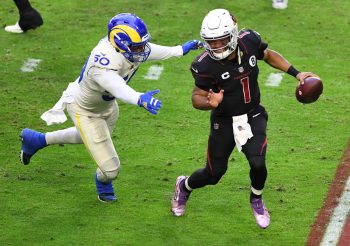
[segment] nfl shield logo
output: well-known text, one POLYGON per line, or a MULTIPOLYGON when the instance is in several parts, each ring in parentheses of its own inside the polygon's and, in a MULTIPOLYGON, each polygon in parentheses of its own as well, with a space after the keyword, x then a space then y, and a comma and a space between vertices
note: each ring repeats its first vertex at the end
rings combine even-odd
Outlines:
POLYGON ((244 72, 244 68, 243 67, 239 67, 238 70, 241 74, 242 73, 244 72))
POLYGON ((219 128, 219 124, 218 123, 214 123, 213 126, 215 130, 218 130, 219 128))

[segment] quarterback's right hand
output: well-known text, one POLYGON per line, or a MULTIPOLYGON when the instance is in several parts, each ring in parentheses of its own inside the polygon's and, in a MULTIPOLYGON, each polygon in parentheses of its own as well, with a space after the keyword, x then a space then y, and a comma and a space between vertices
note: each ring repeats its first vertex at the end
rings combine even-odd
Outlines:
POLYGON ((139 106, 144 108, 153 114, 157 114, 160 109, 162 105, 161 101, 153 97, 153 95, 158 93, 161 91, 159 90, 153 90, 144 93, 140 95, 138 102, 138 104, 139 106))
POLYGON ((299 74, 297 74, 296 78, 298 79, 300 84, 304 84, 304 79, 308 77, 318 77, 319 79, 319 76, 311 72, 299 72, 299 74))

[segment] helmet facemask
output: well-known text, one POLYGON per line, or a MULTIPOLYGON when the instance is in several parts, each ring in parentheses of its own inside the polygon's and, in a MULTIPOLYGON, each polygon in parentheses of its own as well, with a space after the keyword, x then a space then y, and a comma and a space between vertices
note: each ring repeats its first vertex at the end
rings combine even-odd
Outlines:
POLYGON ((125 56, 125 58, 132 62, 143 62, 147 59, 149 55, 151 50, 150 46, 148 42, 140 44, 131 44, 131 45, 127 47, 127 51, 121 53, 125 56))
POLYGON ((204 18, 200 34, 205 44, 204 46, 208 52, 211 58, 218 60, 224 59, 236 50, 237 46, 238 38, 238 29, 237 24, 234 19, 227 10, 221 9, 217 9, 212 11, 204 18), (221 43, 223 46, 217 47, 217 43, 221 43), (216 46, 212 47, 215 42, 216 46))

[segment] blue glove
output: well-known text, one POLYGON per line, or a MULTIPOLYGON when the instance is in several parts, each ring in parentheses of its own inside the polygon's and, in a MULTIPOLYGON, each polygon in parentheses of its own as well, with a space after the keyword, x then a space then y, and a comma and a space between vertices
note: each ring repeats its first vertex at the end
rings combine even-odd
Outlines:
POLYGON ((195 50, 199 48, 202 48, 204 46, 202 42, 198 40, 191 40, 182 45, 183 53, 183 55, 185 55, 191 50, 195 50))
POLYGON ((138 106, 142 107, 149 111, 149 112, 153 114, 157 114, 160 109, 162 105, 161 101, 153 97, 154 94, 156 94, 160 92, 160 90, 153 90, 144 93, 140 95, 138 102, 138 106))

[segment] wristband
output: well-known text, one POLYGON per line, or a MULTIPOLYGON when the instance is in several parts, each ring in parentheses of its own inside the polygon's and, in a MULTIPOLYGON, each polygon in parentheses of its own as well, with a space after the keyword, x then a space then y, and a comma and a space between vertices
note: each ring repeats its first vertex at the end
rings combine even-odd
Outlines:
POLYGON ((300 73, 292 64, 287 71, 286 73, 287 73, 292 76, 295 77, 300 73))

